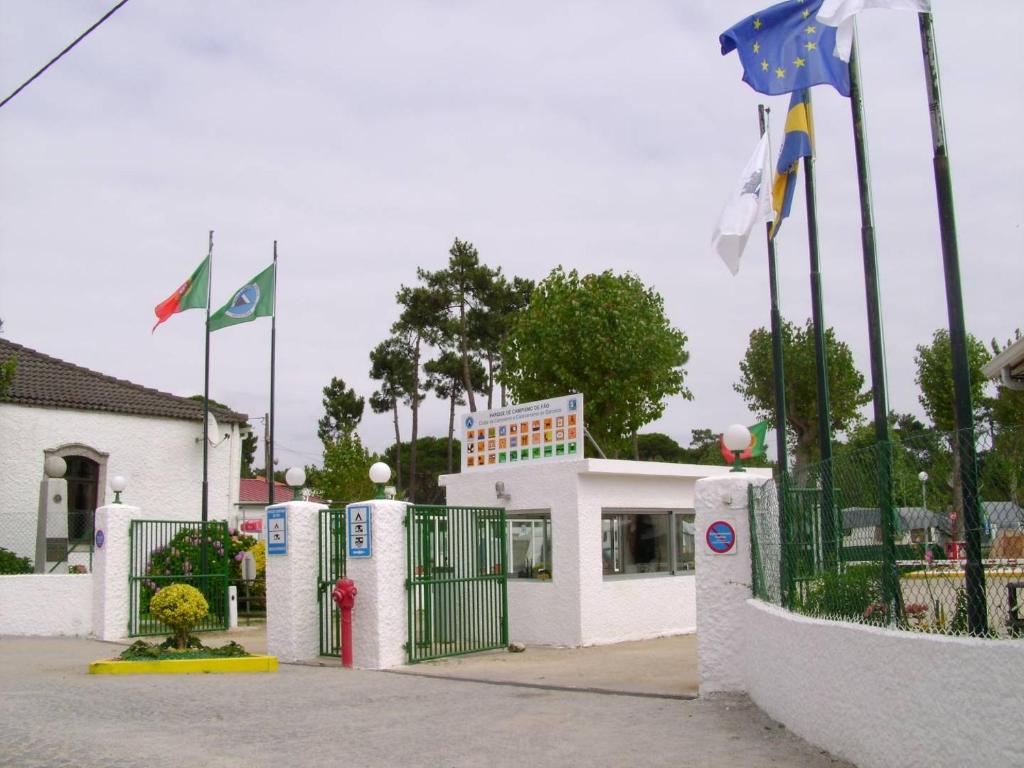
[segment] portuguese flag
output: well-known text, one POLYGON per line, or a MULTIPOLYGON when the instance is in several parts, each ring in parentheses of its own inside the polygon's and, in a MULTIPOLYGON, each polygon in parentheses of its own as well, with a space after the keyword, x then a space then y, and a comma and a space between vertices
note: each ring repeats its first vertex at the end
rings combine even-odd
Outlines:
MULTIPOLYGON (((766 435, 770 425, 770 421, 762 421, 748 428, 751 434, 751 441, 747 448, 740 455, 741 461, 764 455, 765 451, 766 435)), ((724 434, 720 438, 720 447, 722 455, 726 462, 731 465, 735 462, 735 457, 733 453, 727 449, 724 443, 724 434)))
POLYGON ((208 302, 210 257, 208 255, 187 280, 180 285, 170 296, 155 307, 154 311, 158 319, 151 332, 173 315, 182 311, 195 308, 205 308, 208 302))

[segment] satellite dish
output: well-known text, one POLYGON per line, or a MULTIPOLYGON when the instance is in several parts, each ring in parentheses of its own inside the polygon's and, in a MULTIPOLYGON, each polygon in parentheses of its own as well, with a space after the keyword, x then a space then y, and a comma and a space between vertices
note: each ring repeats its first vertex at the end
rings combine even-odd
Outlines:
POLYGON ((219 425, 213 413, 208 411, 207 418, 207 437, 211 445, 217 445, 217 438, 220 433, 219 425))

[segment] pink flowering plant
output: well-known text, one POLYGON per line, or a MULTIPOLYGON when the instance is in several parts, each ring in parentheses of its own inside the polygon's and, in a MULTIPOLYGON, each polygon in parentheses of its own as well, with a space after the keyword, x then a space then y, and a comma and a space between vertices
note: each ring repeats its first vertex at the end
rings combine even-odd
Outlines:
POLYGON ((151 551, 141 585, 140 604, 143 612, 147 612, 152 597, 160 592, 161 588, 173 582, 191 583, 201 588, 205 586, 195 577, 203 572, 203 559, 205 555, 205 574, 226 574, 229 580, 241 578, 241 562, 244 552, 256 544, 256 538, 244 534, 222 521, 212 521, 204 527, 193 525, 181 528, 168 543, 151 551))

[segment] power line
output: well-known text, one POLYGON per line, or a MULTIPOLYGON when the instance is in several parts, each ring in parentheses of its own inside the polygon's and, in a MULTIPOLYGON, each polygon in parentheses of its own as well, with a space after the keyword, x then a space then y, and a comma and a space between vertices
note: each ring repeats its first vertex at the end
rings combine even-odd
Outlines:
POLYGON ((0 103, 0 109, 5 105, 61 58, 66 54, 88 35, 102 24, 118 10, 128 2, 128 0, 121 0, 102 17, 90 27, 81 34, 58 54, 8 96, 0 103))

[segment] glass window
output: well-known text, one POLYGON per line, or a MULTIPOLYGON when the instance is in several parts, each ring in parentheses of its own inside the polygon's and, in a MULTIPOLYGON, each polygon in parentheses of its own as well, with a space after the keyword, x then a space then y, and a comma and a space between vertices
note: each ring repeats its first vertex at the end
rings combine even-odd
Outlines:
POLYGON ((694 571, 694 534, 693 513, 659 512, 619 512, 602 514, 602 554, 603 574, 607 576, 652 573, 667 573, 690 572, 694 571))
POLYGON ((72 541, 91 541, 94 515, 97 504, 99 464, 84 456, 69 456, 64 458, 67 464, 67 471, 65 475, 68 485, 68 538, 72 541))
POLYGON ((549 580, 552 576, 551 539, 551 526, 550 513, 531 512, 522 514, 511 513, 507 515, 508 535, 508 550, 509 576, 520 578, 529 578, 549 580))

